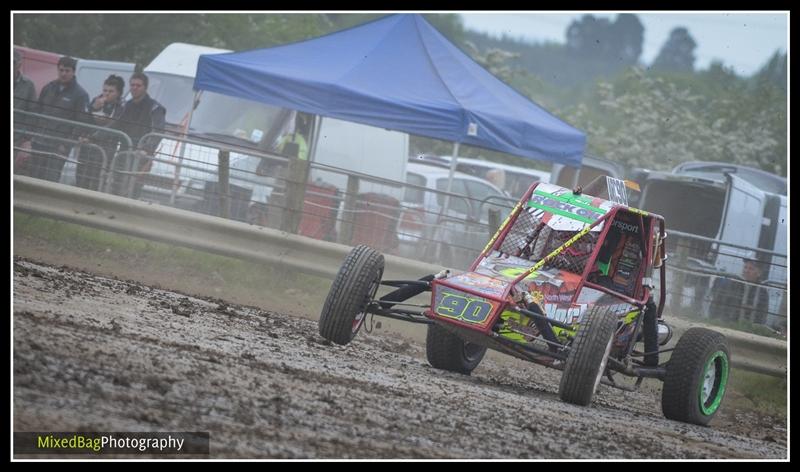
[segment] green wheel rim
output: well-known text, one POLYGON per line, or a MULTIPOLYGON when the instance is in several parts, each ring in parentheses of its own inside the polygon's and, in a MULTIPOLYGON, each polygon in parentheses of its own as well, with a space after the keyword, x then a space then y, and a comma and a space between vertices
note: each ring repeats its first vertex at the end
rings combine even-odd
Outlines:
POLYGON ((717 351, 710 356, 706 363, 702 373, 701 379, 698 391, 698 396, 700 407, 702 414, 707 416, 713 414, 719 407, 723 397, 727 384, 729 369, 729 364, 727 354, 722 351, 717 351))

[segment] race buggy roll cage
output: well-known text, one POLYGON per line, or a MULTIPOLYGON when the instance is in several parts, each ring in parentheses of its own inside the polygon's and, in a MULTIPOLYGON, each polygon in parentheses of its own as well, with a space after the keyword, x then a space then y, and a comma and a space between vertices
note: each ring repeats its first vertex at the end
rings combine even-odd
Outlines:
MULTIPOLYGON (((655 319, 661 320, 666 293, 666 256, 664 252, 665 226, 663 217, 618 203, 605 213, 517 276, 509 283, 500 296, 491 296, 465 286, 452 286, 458 290, 488 301, 492 306, 492 311, 486 322, 476 330, 476 324, 469 324, 457 319, 449 319, 447 323, 439 323, 429 305, 402 303, 423 292, 431 292, 438 287, 448 287, 449 269, 415 280, 383 280, 379 284, 397 288, 377 299, 369 300, 363 313, 415 323, 428 324, 438 323, 461 336, 465 341, 483 345, 529 361, 562 370, 569 353, 571 341, 560 342, 554 328, 572 333, 578 325, 570 325, 548 317, 528 292, 521 292, 516 288, 524 279, 545 266, 597 226, 607 221, 611 223, 620 211, 637 215, 641 241, 647 249, 638 271, 634 294, 642 293, 638 300, 586 279, 613 224, 605 224, 587 261, 571 300, 574 304, 583 287, 588 287, 616 298, 641 310, 652 310, 656 308, 650 301, 652 285, 651 268, 660 268, 660 290, 655 319), (501 335, 496 330, 501 324, 500 314, 505 312, 520 314, 531 318, 540 333, 536 340, 546 343, 547 349, 516 342, 501 335), (652 225, 658 224, 658 239, 648 242, 654 228, 645 226, 645 216, 652 225), (405 309, 400 306, 414 307, 419 309, 405 309), (554 358, 562 362, 553 362, 554 358)), ((638 378, 635 389, 614 383, 611 372, 606 373, 610 381, 603 383, 625 390, 635 390, 645 377, 664 379, 666 372, 665 364, 658 364, 657 355, 673 349, 666 349, 643 353, 632 351, 642 328, 644 315, 636 317, 631 339, 625 352, 617 356, 622 360, 609 356, 607 366, 609 370, 638 378), (656 356, 655 365, 647 365, 634 357, 656 356)), ((468 272, 473 272, 492 251, 498 250, 538 185, 532 184, 491 238, 483 250, 470 266, 468 272)), ((572 194, 578 195, 582 192, 577 188, 572 194)))

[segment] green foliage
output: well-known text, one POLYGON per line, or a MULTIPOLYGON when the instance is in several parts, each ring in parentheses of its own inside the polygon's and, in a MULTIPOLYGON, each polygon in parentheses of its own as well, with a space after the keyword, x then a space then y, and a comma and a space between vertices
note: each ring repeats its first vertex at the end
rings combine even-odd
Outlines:
POLYGON ((695 41, 685 27, 679 27, 672 30, 669 38, 662 48, 652 64, 653 70, 681 72, 690 72, 694 70, 694 65, 695 57, 693 53, 697 45, 695 41))
POLYGON ((589 31, 580 34, 569 44, 545 43, 533 43, 507 37, 495 38, 483 33, 467 31, 465 37, 472 46, 463 49, 475 58, 475 51, 504 51, 513 55, 506 66, 513 71, 515 76, 529 76, 560 89, 564 99, 570 104, 576 104, 579 97, 575 95, 575 90, 584 91, 599 77, 612 78, 629 65, 635 64, 641 51, 641 38, 636 39, 636 29, 634 25, 638 20, 631 21, 618 18, 617 23, 610 23, 604 27, 603 39, 599 44, 586 38, 578 40, 583 35, 594 34, 589 31), (626 35, 621 38, 610 39, 612 33, 626 35), (624 31, 617 30, 617 24, 621 21, 624 31), (592 45, 603 45, 601 49, 593 48, 592 45))
POLYGON ((754 84, 758 84, 769 83, 785 91, 787 90, 787 76, 788 55, 785 53, 781 54, 780 51, 776 51, 765 66, 753 78, 754 84))
POLYGON ((602 60, 603 62, 623 66, 636 64, 642 51, 644 27, 636 15, 628 14, 619 14, 614 22, 604 18, 597 18, 592 15, 584 15, 580 20, 573 21, 569 26, 566 33, 567 46, 569 50, 584 59, 589 58, 602 60))
POLYGON ((466 48, 469 55, 479 64, 496 77, 508 83, 521 71, 512 69, 508 61, 519 57, 519 53, 514 53, 498 48, 493 48, 483 53, 470 42, 465 42, 466 48))
POLYGON ((681 162, 693 160, 721 161, 752 166, 782 175, 786 174, 786 98, 778 88, 763 82, 750 89, 745 81, 715 66, 707 72, 698 74, 668 74, 646 73, 638 68, 632 68, 612 82, 599 81, 591 99, 569 109, 566 119, 589 134, 589 150, 629 167, 644 167, 656 170, 668 170, 681 162))
POLYGON ((349 28, 372 21, 385 16, 385 14, 364 14, 338 13, 336 14, 327 14, 323 15, 335 31, 349 28))
POLYGON ((456 14, 427 14, 423 16, 429 22, 450 41, 457 45, 462 45, 465 41, 465 32, 461 16, 456 14))
POLYGON ((133 62, 146 65, 167 45, 173 42, 183 42, 236 50, 240 50, 272 46, 307 39, 333 31, 336 27, 322 15, 296 14, 70 14, 50 13, 46 14, 20 14, 14 16, 14 44, 80 57, 133 62))

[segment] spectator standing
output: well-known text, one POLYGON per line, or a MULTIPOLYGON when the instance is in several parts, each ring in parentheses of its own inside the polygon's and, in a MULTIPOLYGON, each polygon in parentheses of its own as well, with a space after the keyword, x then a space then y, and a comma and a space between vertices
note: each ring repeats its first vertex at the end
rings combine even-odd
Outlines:
POLYGON ((308 161, 308 148, 307 139, 309 135, 311 116, 302 112, 297 112, 295 119, 295 124, 294 131, 283 136, 279 142, 277 147, 279 152, 290 157, 296 157, 301 160, 308 161))
MULTIPOLYGON (((131 98, 123 104, 121 113, 117 121, 111 124, 111 128, 119 130, 125 133, 129 136, 134 147, 135 155, 127 154, 123 157, 118 157, 115 163, 115 170, 123 170, 133 167, 137 173, 148 173, 152 165, 152 158, 161 140, 160 138, 141 139, 150 132, 163 132, 165 125, 166 108, 148 95, 147 91, 149 80, 143 72, 136 72, 130 77, 129 84, 131 98), (129 161, 131 157, 135 157, 134 162, 129 161)), ((127 190, 127 186, 121 184, 125 179, 115 178, 115 193, 124 195, 127 190)), ((140 194, 143 184, 142 180, 137 178, 135 183, 133 196, 137 199, 140 194)), ((128 150, 120 148, 120 152, 128 150)))
POLYGON ((765 324, 767 318, 769 298, 766 288, 759 284, 763 283, 762 262, 752 259, 745 259, 742 277, 743 281, 727 278, 717 278, 712 288, 712 302, 710 310, 711 317, 735 323, 739 321, 747 321, 757 324, 765 324))
MULTIPOLYGON (((102 93, 93 99, 89 107, 94 123, 99 126, 109 126, 120 117, 122 110, 122 98, 124 90, 124 78, 113 74, 104 81, 102 93)), ((76 186, 98 191, 100 183, 100 175, 103 164, 103 157, 97 148, 87 146, 81 148, 76 171, 76 186)), ((110 163, 116 151, 118 140, 115 136, 97 130, 92 135, 92 142, 102 145, 106 160, 106 167, 110 163)))
POLYGON ((79 123, 91 123, 90 117, 87 112, 89 98, 87 93, 78 83, 75 77, 76 59, 64 55, 57 62, 58 78, 45 86, 41 91, 37 105, 37 111, 42 114, 75 122, 76 125, 53 120, 39 119, 35 131, 48 137, 34 137, 33 142, 33 155, 31 159, 31 172, 33 176, 56 182, 60 180, 61 173, 72 146, 68 143, 49 137, 76 140, 88 133, 87 129, 81 127, 79 123))
POLYGON ((761 285, 764 281, 763 274, 763 265, 760 261, 752 259, 747 259, 744 264, 743 277, 747 284, 745 284, 742 296, 742 303, 740 319, 748 320, 756 324, 765 324, 767 319, 769 298, 768 293, 765 287, 761 285))

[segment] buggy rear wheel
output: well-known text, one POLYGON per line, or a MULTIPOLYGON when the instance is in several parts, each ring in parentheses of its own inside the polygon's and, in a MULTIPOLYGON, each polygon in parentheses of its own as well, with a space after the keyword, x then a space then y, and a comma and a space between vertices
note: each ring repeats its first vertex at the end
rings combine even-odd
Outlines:
POLYGON ((666 418, 684 422, 706 426, 713 418, 717 412, 724 396, 729 378, 730 364, 730 355, 725 337, 721 334, 705 328, 689 328, 679 340, 666 367, 666 374, 662 390, 662 410, 666 418))
POLYGON ((476 344, 467 342, 438 324, 429 324, 426 339, 426 352, 428 361, 432 367, 461 374, 468 375, 479 365, 486 352, 487 348, 476 344))
POLYGON ((570 403, 584 406, 590 403, 604 372, 612 344, 617 323, 617 316, 607 307, 595 307, 585 315, 579 327, 564 367, 559 387, 559 396, 561 400, 570 403))
POLYGON ((384 256, 366 245, 359 245, 352 249, 346 258, 335 278, 324 304, 319 321, 319 333, 326 339, 341 345, 346 345, 354 338, 366 318, 366 308, 368 303, 374 299, 380 284, 384 269, 384 256))

